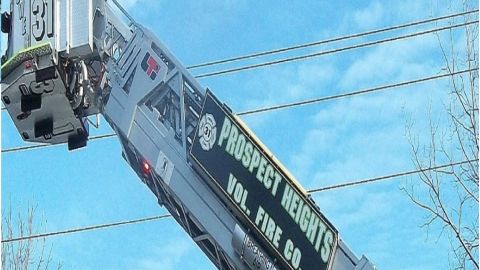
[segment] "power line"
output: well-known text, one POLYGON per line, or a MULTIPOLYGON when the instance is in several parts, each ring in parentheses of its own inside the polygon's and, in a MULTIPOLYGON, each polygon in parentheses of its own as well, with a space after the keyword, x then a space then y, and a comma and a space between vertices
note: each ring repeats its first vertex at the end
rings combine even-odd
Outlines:
POLYGON ((453 76, 474 71, 479 69, 477 68, 471 68, 473 69, 463 70, 455 72, 438 75, 407 81, 391 84, 350 92, 329 96, 311 99, 290 103, 265 107, 237 113, 237 115, 246 115, 282 109, 312 104, 342 98, 374 92, 386 90, 391 88, 395 88, 428 81, 439 79, 445 77, 453 76))
MULTIPOLYGON (((387 89, 410 85, 442 78, 444 77, 453 76, 460 74, 478 70, 478 68, 471 69, 438 75, 407 81, 386 85, 355 91, 329 96, 311 99, 290 103, 265 107, 237 113, 239 116, 256 114, 259 113, 289 108, 314 104, 336 99, 359 95, 374 92, 387 90, 387 89)), ((1 153, 8 153, 29 150, 59 145, 57 144, 35 144, 37 145, 24 146, 2 149, 1 153)), ((97 140, 109 138, 116 136, 117 135, 113 133, 90 137, 89 140, 97 140)))
MULTIPOLYGON (((268 55, 304 48, 355 38, 404 28, 428 23, 470 14, 478 12, 479 8, 473 10, 451 14, 423 20, 387 27, 359 33, 312 42, 281 48, 260 52, 219 60, 218 60, 187 66, 186 69, 192 69, 225 63, 268 55)), ((213 76, 255 68, 287 62, 299 60, 332 53, 368 46, 375 45, 367 43, 349 47, 346 47, 330 51, 326 51, 302 56, 283 59, 259 64, 252 66, 247 66, 233 69, 198 75, 196 78, 200 78, 213 76)), ((414 33, 413 36, 408 35, 396 37, 399 39, 407 38, 430 33, 458 27, 478 22, 477 20, 460 25, 452 25, 447 27, 430 30, 423 32, 414 33)), ((394 40, 385 39, 387 40, 379 40, 377 44, 392 41, 394 40)), ((6 107, 2 107, 0 111, 5 111, 6 107)))
MULTIPOLYGON (((264 62, 257 64, 244 66, 236 68, 222 70, 214 72, 197 75, 195 78, 201 78, 210 77, 237 72, 268 66, 289 62, 303 60, 320 56, 371 46, 394 41, 446 30, 468 25, 478 23, 479 20, 432 29, 411 34, 364 43, 359 44, 305 55, 264 62)), ((469 14, 480 11, 477 9, 474 10, 433 18, 385 28, 344 36, 308 43, 277 49, 240 56, 227 59, 198 64, 186 67, 187 69, 191 69, 223 63, 231 62, 239 60, 293 50, 323 44, 374 34, 421 24, 469 14)), ((0 111, 5 111, 6 107, 2 107, 0 111)))
MULTIPOLYGON (((34 144, 36 145, 31 145, 25 146, 15 147, 4 149, 1 150, 1 153, 7 153, 23 151, 27 150, 31 150, 39 148, 49 147, 54 146, 59 144, 34 144)), ((93 141, 97 140, 104 139, 116 136, 116 134, 114 133, 108 133, 110 134, 105 134, 101 135, 93 136, 89 138, 89 141, 93 141)))
POLYGON ((291 57, 249 65, 207 73, 201 74, 194 77, 197 78, 203 78, 210 77, 232 73, 253 69, 268 66, 280 64, 288 62, 298 61, 316 57, 324 55, 332 54, 355 49, 386 43, 395 41, 414 37, 428 34, 469 25, 472 24, 478 23, 478 20, 473 21, 431 29, 410 34, 368 42, 335 49, 309 54, 298 56, 291 57))
POLYGON ((386 180, 403 176, 406 176, 423 172, 434 170, 443 169, 441 168, 451 167, 474 162, 478 162, 478 159, 474 159, 472 160, 468 160, 459 162, 444 164, 432 167, 416 169, 417 170, 406 171, 388 175, 365 179, 357 181, 348 182, 340 184, 333 185, 320 188, 313 189, 306 191, 310 194, 330 190, 359 185, 386 180))
POLYGON ((323 40, 317 41, 296 45, 264 51, 243 55, 225 59, 211 61, 203 63, 191 65, 185 68, 189 69, 193 69, 221 64, 263 56, 305 48, 310 47, 351 39, 390 31, 433 22, 455 17, 467 15, 478 12, 480 10, 478 9, 432 18, 421 20, 393 26, 372 30, 364 32, 330 38, 323 40))
POLYGON ((97 225, 70 229, 65 230, 33 235, 7 239, 1 241, 2 243, 17 242, 15 241, 29 240, 39 238, 43 238, 47 237, 60 235, 71 234, 80 232, 87 231, 102 229, 112 227, 117 227, 119 226, 147 222, 171 217, 170 213, 164 215, 154 216, 143 218, 124 221, 97 225))
MULTIPOLYGON (((142 223, 172 217, 169 213, 164 215, 156 216, 111 223, 89 226, 46 233, 19 237, 2 240, 1 243, 6 243, 20 241, 53 236, 77 233, 81 232, 101 229, 106 228, 138 223, 142 223)), ((365 184, 406 176, 423 172, 445 168, 473 162, 478 162, 478 158, 473 160, 471 160, 449 163, 431 167, 407 171, 371 178, 356 181, 346 182, 346 183, 329 186, 308 190, 307 193, 311 194, 324 191, 365 184)))

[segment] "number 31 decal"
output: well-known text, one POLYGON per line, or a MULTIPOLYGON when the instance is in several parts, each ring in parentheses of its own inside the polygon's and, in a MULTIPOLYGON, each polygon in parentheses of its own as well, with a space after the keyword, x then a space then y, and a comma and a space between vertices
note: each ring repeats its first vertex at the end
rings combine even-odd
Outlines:
POLYGON ((46 33, 49 38, 53 37, 54 14, 53 1, 55 0, 33 0, 31 9, 32 13, 32 33, 36 41, 42 41, 46 33))

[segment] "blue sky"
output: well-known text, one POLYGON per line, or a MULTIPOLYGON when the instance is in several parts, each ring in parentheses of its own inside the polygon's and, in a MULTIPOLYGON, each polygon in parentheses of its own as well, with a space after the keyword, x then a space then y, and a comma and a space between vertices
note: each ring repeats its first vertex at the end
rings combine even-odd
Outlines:
MULTIPOLYGON (((438 80, 381 93, 355 97, 300 108, 242 117, 250 127, 307 189, 411 169, 413 165, 405 132, 408 119, 412 119, 420 140, 424 139, 429 106, 436 120, 442 123, 444 106, 448 101, 448 80, 438 80)), ((167 1, 123 0, 123 4, 135 19, 151 29, 183 63, 187 65, 373 29, 460 11, 461 7, 453 6, 447 1, 281 1, 212 0, 200 1, 167 1)), ((49 231, 160 214, 167 212, 158 206, 154 196, 122 159, 119 143, 114 139, 90 142, 87 148, 69 153, 65 146, 2 155, 2 212, 11 203, 14 211, 25 209, 29 203, 37 206, 38 221, 46 220, 46 226, 38 231, 49 231)), ((202 85, 209 88, 236 112, 263 106, 328 95, 439 74, 445 66, 436 35, 431 35, 293 63, 199 80, 202 85)), ((313 196, 323 212, 338 229, 342 238, 358 256, 364 254, 381 269, 448 269, 449 243, 445 236, 439 236, 439 227, 432 226, 429 233, 419 226, 424 220, 424 213, 413 205, 399 189, 408 181, 415 182, 416 176, 381 183, 318 193, 313 196)), ((213 265, 172 219, 47 239, 47 243, 52 246, 52 260, 63 264, 64 269, 213 269, 213 265)), ((2 148, 23 145, 7 113, 2 113, 2 148)), ((352 44, 348 41, 301 51, 305 53, 352 44)), ((454 31, 456 47, 462 46, 462 31, 454 31)), ((94 134, 110 132, 105 122, 94 134)), ((205 69, 193 72, 197 74, 209 71, 205 69)), ((7 1, 3 1, 2 8, 8 7, 7 1)), ((416 27, 409 31, 425 29, 416 27)), ((441 33, 440 40, 447 38, 441 33)))

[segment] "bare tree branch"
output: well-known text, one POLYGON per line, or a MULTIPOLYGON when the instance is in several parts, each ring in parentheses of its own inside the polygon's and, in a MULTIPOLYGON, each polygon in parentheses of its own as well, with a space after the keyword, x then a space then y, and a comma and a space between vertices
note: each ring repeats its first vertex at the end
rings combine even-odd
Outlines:
MULTIPOLYGON (((51 246, 48 254, 45 253, 46 243, 45 237, 40 239, 29 239, 16 242, 2 243, 2 269, 24 270, 27 269, 49 269, 51 259, 51 246), (35 251, 39 251, 38 255, 35 251)), ((36 207, 28 207, 25 218, 25 212, 19 210, 15 220, 13 217, 11 205, 11 201, 7 209, 7 213, 3 213, 2 228, 2 235, 3 239, 9 239, 14 235, 25 236, 35 234, 34 228, 36 225, 35 221, 36 207)), ((61 269, 61 264, 59 264, 57 269, 61 269)))
MULTIPOLYGON (((451 269, 478 269, 479 241, 478 221, 479 215, 479 184, 478 161, 445 169, 433 170, 419 174, 419 184, 415 185, 411 181, 411 188, 401 188, 409 199, 418 207, 427 213, 424 223, 419 226, 427 229, 427 234, 429 226, 440 225, 440 234, 447 233, 451 248, 451 257, 448 262, 451 269), (420 190, 420 196, 415 196, 415 190, 420 190)), ((451 76, 449 82, 450 103, 444 107, 449 124, 440 126, 433 116, 431 106, 428 109, 428 128, 429 136, 425 145, 420 145, 418 135, 413 135, 412 128, 413 124, 406 126, 406 136, 409 143, 413 162, 418 169, 426 165, 432 167, 447 160, 451 162, 458 159, 470 159, 478 157, 479 149, 479 139, 478 120, 479 114, 478 72, 474 71, 464 76, 451 76)), ((478 67, 478 25, 465 27, 463 34, 466 36, 464 48, 458 49, 458 33, 450 31, 446 41, 438 34, 436 35, 445 65, 445 70, 451 73, 464 67, 473 68, 478 67)), ((464 0, 464 9, 468 8, 470 0, 464 0)), ((435 117, 441 118, 436 111, 435 117)))

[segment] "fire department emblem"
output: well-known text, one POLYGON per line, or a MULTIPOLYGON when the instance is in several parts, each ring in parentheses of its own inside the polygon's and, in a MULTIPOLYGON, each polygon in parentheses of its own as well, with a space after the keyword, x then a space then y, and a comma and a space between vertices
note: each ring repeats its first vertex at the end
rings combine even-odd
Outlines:
POLYGON ((214 144, 215 144, 217 131, 216 124, 216 122, 213 116, 213 115, 206 113, 201 119, 199 125, 198 133, 200 145, 204 151, 208 151, 213 148, 214 144))

